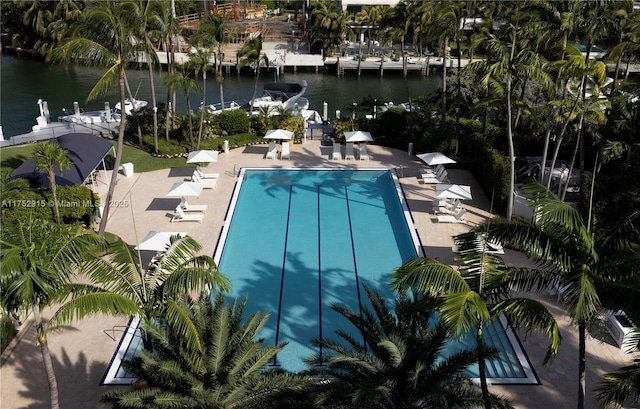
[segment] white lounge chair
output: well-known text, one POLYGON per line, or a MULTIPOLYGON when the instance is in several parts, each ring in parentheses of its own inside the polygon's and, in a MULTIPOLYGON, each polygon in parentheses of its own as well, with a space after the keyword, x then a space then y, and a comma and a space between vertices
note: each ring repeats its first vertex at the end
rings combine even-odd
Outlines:
POLYGON ((271 141, 269 144, 268 149, 265 156, 265 159, 275 159, 277 154, 277 150, 275 142, 271 141))
POLYGON ((332 160, 342 160, 341 145, 338 143, 334 143, 333 146, 332 160))
POLYGON ((205 179, 217 179, 220 175, 220 173, 205 173, 199 165, 196 169, 196 171, 200 177, 200 178, 205 179))
POLYGON ((448 174, 446 170, 447 169, 442 168, 440 172, 435 174, 431 173, 422 173, 421 176, 422 179, 425 184, 435 184, 442 183, 448 180, 448 174))
POLYGON ((198 205, 191 205, 185 200, 183 200, 180 206, 185 212, 204 212, 208 209, 208 205, 204 204, 198 205))
POLYGON ((217 183, 217 179, 202 179, 195 170, 192 176, 191 181, 199 184, 203 186, 203 189, 213 189, 216 187, 217 183))
POLYGON ((177 206, 175 210, 177 214, 171 219, 172 223, 176 221, 196 221, 200 223, 202 222, 204 218, 204 214, 185 214, 181 206, 177 206))
POLYGON ((367 147, 366 143, 364 143, 360 145, 360 151, 359 156, 360 160, 368 160, 370 159, 367 151, 367 147))
POLYGON ((453 215, 438 215, 437 218, 439 223, 462 223, 466 222, 466 220, 464 216, 466 212, 466 209, 461 209, 457 214, 453 215))
POLYGON ((449 201, 445 200, 434 199, 432 207, 435 214, 441 213, 444 214, 457 214, 459 207, 460 201, 456 200, 449 201))
POLYGON ((422 170, 422 173, 425 174, 432 174, 434 175, 442 173, 445 169, 443 165, 442 164, 438 164, 435 168, 427 168, 422 170))
POLYGON ((290 151, 289 142, 283 142, 282 145, 282 150, 280 155, 280 159, 290 159, 290 151))
POLYGON ((345 160, 350 160, 348 159, 355 160, 354 150, 353 143, 346 143, 345 150, 345 160))

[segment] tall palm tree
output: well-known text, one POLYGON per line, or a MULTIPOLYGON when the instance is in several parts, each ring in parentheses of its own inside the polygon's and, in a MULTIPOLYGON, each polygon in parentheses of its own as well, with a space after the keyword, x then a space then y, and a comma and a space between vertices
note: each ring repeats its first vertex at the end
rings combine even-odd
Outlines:
MULTIPOLYGON (((94 99, 108 92, 117 84, 119 91, 120 106, 125 106, 125 70, 140 52, 147 53, 148 47, 147 43, 131 42, 131 33, 137 33, 139 22, 127 3, 115 2, 107 0, 87 3, 83 13, 84 18, 73 25, 73 36, 52 52, 52 56, 54 60, 106 68, 105 72, 90 92, 87 99, 94 99)), ((122 115, 120 122, 114 169, 118 169, 121 162, 126 122, 126 115, 122 115)), ((111 180, 105 202, 109 203, 112 199, 118 178, 118 171, 113 171, 111 180)), ((106 206, 100 222, 99 231, 100 235, 104 235, 109 217, 110 207, 106 206)))
MULTIPOLYGON (((470 408, 482 404, 482 397, 464 376, 464 372, 475 360, 475 351, 464 349, 443 358, 442 352, 447 341, 447 329, 440 319, 432 322, 433 312, 417 310, 416 305, 435 304, 436 300, 423 299, 414 304, 405 296, 400 296, 396 299, 393 310, 388 307, 382 295, 373 289, 364 288, 373 310, 353 311, 344 305, 335 304, 331 307, 346 318, 360 334, 359 338, 340 330, 337 334, 341 340, 315 339, 313 345, 323 351, 307 361, 314 366, 310 373, 328 379, 314 389, 315 403, 318 407, 335 408, 343 407, 358 408, 386 408, 390 409, 406 407, 470 408)), ((487 351, 490 356, 497 351, 487 351)))
POLYGON ((19 310, 9 312, 18 312, 23 309, 32 312, 35 321, 37 340, 41 352, 49 387, 52 409, 59 409, 57 382, 47 341, 47 324, 43 321, 41 313, 42 309, 64 299, 69 293, 69 287, 73 272, 99 242, 99 238, 93 230, 71 225, 57 225, 46 220, 30 219, 4 225, 0 243, 0 284, 2 288, 2 305, 13 306, 19 310))
POLYGON ((565 302, 570 318, 578 327, 578 384, 577 409, 583 409, 586 390, 586 351, 585 347, 587 323, 597 315, 601 302, 598 286, 603 281, 623 283, 627 279, 638 274, 638 264, 627 263, 622 267, 621 252, 627 250, 632 241, 637 239, 639 230, 638 212, 620 218, 619 222, 597 235, 592 230, 591 223, 583 218, 577 210, 561 201, 543 186, 536 183, 525 185, 522 192, 531 196, 533 213, 532 221, 527 223, 492 223, 486 230, 488 236, 500 242, 506 248, 521 251, 540 266, 529 274, 522 277, 517 277, 517 284, 526 289, 534 289, 562 288, 565 302))
POLYGON ((311 32, 311 40, 312 44, 321 43, 325 55, 329 55, 344 42, 345 38, 354 39, 355 35, 349 24, 353 17, 350 13, 342 11, 335 2, 327 2, 323 1, 315 4, 312 12, 314 19, 314 23, 311 32))
POLYGON ((188 123, 190 144, 191 150, 194 150, 193 127, 192 119, 193 115, 190 102, 189 95, 191 91, 201 92, 201 88, 199 84, 195 79, 191 77, 191 72, 186 65, 178 65, 176 71, 164 78, 164 83, 169 91, 172 93, 181 90, 187 104, 188 123))
MULTIPOLYGON (((50 321, 52 325, 61 325, 97 313, 130 315, 140 317, 142 324, 149 324, 163 313, 166 306, 183 295, 206 290, 213 291, 219 290, 226 291, 229 287, 228 279, 218 271, 216 264, 210 256, 196 255, 201 249, 201 245, 189 236, 181 237, 177 235, 170 239, 170 244, 159 259, 148 268, 141 266, 139 254, 128 244, 119 239, 111 243, 106 256, 92 258, 81 265, 81 275, 89 285, 75 287, 73 298, 69 300, 56 311, 50 321)), ((144 349, 151 350, 152 345, 152 336, 143 330, 142 338, 144 349)), ((185 322, 183 316, 172 316, 175 325, 185 322)))
POLYGON ((215 59, 215 79, 219 85, 219 90, 221 105, 221 110, 225 109, 224 94, 224 77, 222 73, 224 50, 225 46, 231 41, 230 34, 227 29, 227 21, 225 17, 217 14, 211 15, 201 23, 196 34, 191 37, 191 41, 195 44, 203 46, 211 49, 216 48, 215 59))
POLYGON ((506 267, 500 258, 488 253, 484 230, 486 226, 480 226, 474 231, 456 236, 461 267, 459 271, 450 266, 435 259, 419 258, 411 260, 400 267, 393 273, 392 288, 403 293, 413 291, 438 297, 443 301, 439 309, 444 322, 452 334, 459 338, 475 331, 477 348, 476 353, 484 405, 486 409, 491 409, 492 405, 486 379, 486 351, 484 350, 483 329, 502 314, 506 315, 515 326, 521 326, 547 335, 551 340, 544 362, 546 363, 557 354, 561 338, 558 326, 552 312, 541 303, 536 300, 524 297, 510 297, 510 290, 514 277, 520 275, 526 275, 530 272, 506 267))
POLYGON ((202 89, 202 101, 201 103, 199 127, 197 139, 196 150, 200 150, 200 145, 202 134, 204 121, 204 117, 206 110, 206 89, 207 71, 211 70, 212 66, 210 61, 213 55, 213 52, 209 50, 198 49, 195 53, 190 54, 188 63, 194 71, 195 75, 198 75, 201 71, 203 84, 202 89))
POLYGON ((506 36, 503 40, 492 34, 488 34, 481 44, 489 55, 487 60, 470 63, 465 69, 479 75, 480 85, 485 90, 491 90, 500 96, 504 97, 506 104, 506 125, 509 159, 510 164, 509 191, 506 219, 510 223, 513 212, 513 205, 515 186, 515 148, 513 134, 513 117, 512 110, 514 89, 516 84, 524 79, 537 81, 543 89, 552 91, 552 83, 550 78, 543 69, 543 60, 540 55, 528 48, 526 42, 519 41, 517 29, 511 25, 506 28, 506 36))
POLYGON ((254 37, 245 43, 238 53, 240 60, 238 64, 238 69, 241 69, 246 66, 250 66, 253 70, 255 75, 254 88, 250 108, 249 116, 252 118, 253 114, 255 100, 256 98, 260 72, 262 66, 269 67, 269 61, 266 54, 261 54, 262 48, 261 39, 258 37, 254 37))
POLYGON ((289 375, 279 369, 265 369, 268 364, 285 345, 265 345, 259 334, 268 319, 268 314, 256 313, 245 319, 243 315, 246 299, 225 304, 225 297, 219 293, 213 302, 208 294, 203 294, 197 302, 178 302, 171 304, 167 310, 167 315, 178 314, 185 316, 188 327, 174 325, 163 317, 159 317, 159 323, 147 323, 147 330, 153 337, 154 350, 141 351, 140 355, 123 364, 140 381, 144 382, 145 388, 137 390, 114 390, 105 394, 101 400, 113 403, 117 408, 152 408, 167 407, 194 408, 229 409, 241 407, 266 407, 294 392, 300 391, 310 382, 310 378, 298 375, 289 375), (190 343, 182 334, 186 331, 192 334, 190 343))
POLYGON ((59 204, 57 199, 56 169, 62 174, 65 169, 69 169, 72 165, 71 161, 66 150, 56 143, 47 142, 43 142, 35 145, 33 152, 36 163, 36 169, 46 171, 48 178, 52 194, 55 217, 58 224, 62 224, 59 211, 59 204))

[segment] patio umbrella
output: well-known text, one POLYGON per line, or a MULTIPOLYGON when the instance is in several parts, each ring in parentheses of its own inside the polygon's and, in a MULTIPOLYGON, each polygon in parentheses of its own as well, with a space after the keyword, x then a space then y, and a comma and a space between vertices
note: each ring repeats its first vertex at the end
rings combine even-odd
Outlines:
POLYGON ((361 131, 347 131, 349 132, 344 132, 344 134, 346 142, 368 142, 373 141, 373 139, 370 133, 371 132, 361 131))
POLYGON ((199 196, 203 189, 203 185, 198 183, 192 182, 177 182, 172 185, 170 191, 165 195, 171 197, 182 197, 182 198, 190 196, 199 196))
POLYGON ((472 200, 471 190, 470 186, 465 185, 449 184, 436 184, 436 197, 445 199, 472 200))
POLYGON ((280 129, 276 129, 272 130, 268 130, 263 138, 268 139, 289 140, 293 139, 294 135, 294 132, 286 130, 280 129))
POLYGON ((218 158, 218 151, 210 150, 200 150, 198 151, 193 151, 188 154, 187 163, 202 163, 217 162, 218 158))
POLYGON ((440 152, 432 152, 428 153, 418 154, 417 157, 428 165, 431 166, 442 164, 442 165, 447 164, 456 163, 456 161, 448 157, 440 152))
POLYGON ((163 251, 165 251, 170 244, 170 237, 176 235, 183 237, 187 235, 185 232, 169 232, 149 231, 136 248, 136 250, 163 251))

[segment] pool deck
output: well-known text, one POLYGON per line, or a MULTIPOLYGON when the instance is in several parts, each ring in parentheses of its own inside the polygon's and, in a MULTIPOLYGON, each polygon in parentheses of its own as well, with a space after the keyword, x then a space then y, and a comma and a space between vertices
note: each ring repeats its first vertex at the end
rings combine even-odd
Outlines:
MULTIPOLYGON (((489 216, 489 201, 469 171, 453 169, 448 170, 450 182, 471 185, 473 200, 464 202, 469 223, 439 224, 431 208, 436 186, 422 184, 416 176, 425 165, 407 152, 369 145, 369 161, 329 161, 332 149, 321 145, 317 138, 291 147, 291 160, 263 159, 268 145, 249 146, 230 150, 229 154, 220 153, 218 161, 207 166, 206 172, 216 172, 221 174, 215 189, 205 189, 199 197, 189 199, 189 204, 207 204, 208 208, 203 223, 191 222, 169 223, 179 199, 165 196, 172 184, 187 179, 191 173, 189 169, 166 169, 127 177, 120 173, 107 229, 133 245, 151 231, 185 231, 203 245, 202 254, 213 255, 239 169, 245 167, 396 168, 426 255, 450 264, 454 264, 452 236, 468 230, 470 225, 480 223, 489 216)), ((100 381, 117 346, 127 319, 101 316, 81 321, 49 335, 49 343, 57 376, 61 408, 107 408, 98 398, 105 392, 116 387, 99 386, 100 381)), ((572 327, 560 303, 553 297, 541 293, 534 295, 553 310, 561 327, 563 339, 559 356, 549 364, 542 366, 547 340, 538 334, 520 334, 520 339, 542 384, 491 386, 492 391, 512 398, 518 408, 537 409, 556 409, 575 408, 577 399, 577 329, 572 327)), ((2 356, 0 372, 0 409, 49 407, 48 388, 32 319, 28 319, 22 327, 20 333, 2 356)), ((599 380, 599 375, 631 363, 633 356, 616 347, 610 337, 599 329, 587 338, 587 396, 585 408, 593 408, 595 403, 593 389, 599 380)), ((505 262, 519 265, 527 263, 526 259, 517 253, 506 251, 505 262)), ((97 185, 105 191, 109 175, 103 174, 97 185)), ((234 272, 223 272, 232 278, 234 272)))

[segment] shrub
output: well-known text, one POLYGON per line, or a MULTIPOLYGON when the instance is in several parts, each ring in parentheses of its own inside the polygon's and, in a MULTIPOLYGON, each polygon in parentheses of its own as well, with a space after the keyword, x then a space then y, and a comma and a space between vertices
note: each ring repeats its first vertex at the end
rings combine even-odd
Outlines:
POLYGON ((235 134, 246 132, 249 130, 250 123, 249 122, 249 118, 246 112, 240 109, 236 109, 232 110, 224 111, 219 114, 220 126, 223 131, 230 135, 235 134))
POLYGON ((48 199, 36 192, 27 190, 23 191, 14 191, 9 199, 3 199, 2 204, 1 218, 3 224, 10 223, 16 223, 22 220, 37 219, 54 220, 53 208, 49 206, 48 199))
POLYGON ((4 350, 15 336, 17 334, 17 330, 15 324, 11 318, 3 314, 0 318, 0 351, 4 351, 4 350))
POLYGON ((289 117, 285 116, 280 119, 278 126, 278 128, 294 132, 294 142, 300 143, 305 134, 304 122, 304 118, 300 117, 295 117, 291 116, 289 117))

